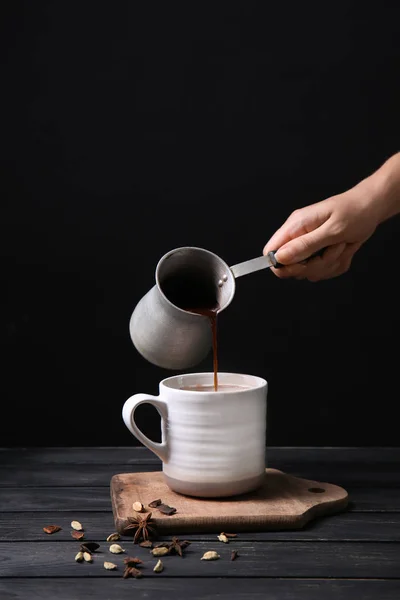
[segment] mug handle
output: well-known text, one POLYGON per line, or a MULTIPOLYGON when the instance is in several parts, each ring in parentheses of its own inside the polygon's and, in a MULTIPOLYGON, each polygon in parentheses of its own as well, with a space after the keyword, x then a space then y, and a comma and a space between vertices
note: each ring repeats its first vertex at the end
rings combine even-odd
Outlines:
POLYGON ((167 462, 168 458, 167 429, 166 425, 168 416, 167 404, 158 397, 141 393, 139 393, 132 396, 125 401, 122 412, 123 419, 126 426, 133 435, 164 462, 167 462), (138 428, 134 419, 134 413, 138 406, 145 403, 150 404, 156 408, 161 418, 161 426, 162 442, 158 443, 151 440, 138 428))

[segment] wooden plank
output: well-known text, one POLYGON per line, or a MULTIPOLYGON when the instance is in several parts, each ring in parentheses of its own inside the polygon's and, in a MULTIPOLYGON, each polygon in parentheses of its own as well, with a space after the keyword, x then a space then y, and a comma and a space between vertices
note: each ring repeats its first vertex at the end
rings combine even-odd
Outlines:
MULTIPOLYGON (((47 488, 43 487, 17 488, 0 488, 0 508, 1 512, 30 511, 68 511, 72 512, 79 511, 107 511, 111 509, 110 490, 106 487, 69 487, 47 488)), ((359 512, 400 512, 400 488, 361 488, 355 487, 354 489, 348 488, 350 501, 348 510, 359 512)))
POLYGON ((159 463, 159 459, 151 452, 147 448, 131 446, 133 447, 51 447, 19 448, 0 448, 0 465, 30 465, 37 464, 41 465, 48 464, 75 464, 87 464, 92 465, 99 464, 108 465, 115 464, 113 465, 148 464, 152 462, 159 463))
POLYGON ((369 464, 378 463, 399 463, 400 459, 400 447, 280 447, 276 446, 274 447, 267 447, 266 452, 267 461, 273 461, 278 460, 287 462, 291 461, 301 463, 323 464, 330 463, 350 463, 348 464, 361 463, 369 464))
POLYGON ((282 460, 278 458, 274 463, 274 467, 295 476, 329 482, 346 488, 350 487, 362 486, 377 487, 381 486, 388 487, 400 487, 400 469, 398 463, 386 462, 369 463, 364 461, 360 462, 345 463, 337 461, 337 463, 331 462, 324 463, 308 461, 303 463, 302 462, 282 460))
MULTIPOLYGON (((212 543, 199 541, 189 546, 183 559, 178 556, 166 556, 162 558, 165 567, 163 577, 262 577, 375 578, 399 578, 399 545, 388 543, 333 542, 329 543, 307 542, 236 542, 228 545, 220 542, 212 543), (206 562, 201 560, 204 552, 215 549, 221 555, 219 560, 206 562), (235 562, 230 560, 232 548, 237 549, 240 556, 235 562)), ((51 542, 46 543, 30 542, 25 543, 11 542, 0 543, 0 577, 89 577, 120 578, 123 571, 123 554, 116 555, 109 552, 109 543, 102 544, 92 563, 77 563, 74 558, 79 546, 78 542, 51 542), (117 571, 106 571, 103 566, 104 560, 110 560, 119 566, 117 571)), ((146 549, 135 546, 130 542, 122 544, 129 555, 137 556, 144 561, 143 570, 147 577, 158 577, 152 570, 157 560, 146 549)))
MULTIPOLYGON (((0 448, 0 464, 4 465, 39 464, 107 464, 137 464, 139 460, 144 464, 159 461, 148 449, 138 446, 130 447, 72 447, 0 448)), ((268 466, 279 468, 277 463, 303 464, 307 463, 324 465, 336 463, 370 465, 381 463, 394 464, 400 464, 400 447, 394 448, 375 448, 371 447, 357 448, 336 448, 314 447, 310 448, 298 447, 267 447, 266 452, 268 466)))
POLYGON ((74 514, 77 510, 84 511, 109 511, 111 507, 110 495, 109 490, 105 487, 75 488, 71 487, 61 488, 20 488, 4 488, 0 490, 0 508, 2 512, 13 511, 38 511, 40 512, 52 510, 57 511, 69 511, 74 514))
MULTIPOLYGON (((72 465, 62 464, 60 465, 45 465, 41 466, 37 465, 31 466, 27 469, 12 467, 0 467, 0 488, 7 487, 50 487, 69 487, 105 487, 109 488, 111 479, 116 472, 116 465, 72 465)), ((131 473, 145 470, 148 472, 160 471, 161 467, 161 462, 144 465, 141 463, 129 465, 118 465, 118 472, 125 473, 131 473)))
POLYGON ((189 596, 191 600, 266 600, 353 600, 398 600, 400 596, 400 580, 371 580, 269 579, 229 578, 215 579, 196 578, 188 579, 167 578, 161 574, 157 577, 146 577, 132 581, 114 577, 110 580, 93 577, 89 579, 61 578, 55 579, 9 579, 0 581, 0 599, 5 600, 53 600, 56 596, 57 600, 109 600, 113 598, 120 600, 132 600, 132 598, 146 598, 146 600, 180 600, 189 596))
MULTIPOLYGON (((318 519, 301 530, 241 533, 237 539, 241 541, 363 541, 377 541, 396 542, 400 541, 400 513, 354 513, 350 512, 318 519)), ((49 536, 43 532, 42 527, 48 524, 56 524, 64 528, 51 539, 71 541, 71 520, 78 520, 84 526, 86 539, 93 541, 102 542, 115 528, 111 511, 94 513, 77 511, 72 514, 68 512, 28 513, 0 513, 0 541, 49 541, 49 536)), ((184 533, 185 538, 192 540, 208 540, 215 543, 215 534, 196 534, 184 533)), ((164 536, 159 539, 168 539, 164 536)))
MULTIPOLYGON (((87 486, 109 486, 111 478, 115 473, 129 473, 143 471, 153 472, 161 469, 161 462, 157 460, 144 464, 143 459, 136 463, 120 465, 111 464, 107 465, 99 464, 39 464, 0 466, 0 488, 16 486, 20 487, 59 486, 72 486, 76 487, 87 486)), ((283 472, 299 477, 332 483, 344 487, 366 486, 371 487, 381 486, 388 487, 400 487, 400 469, 398 464, 388 463, 367 464, 363 463, 345 464, 341 463, 324 465, 319 463, 310 463, 284 462, 277 460, 274 466, 283 472)))

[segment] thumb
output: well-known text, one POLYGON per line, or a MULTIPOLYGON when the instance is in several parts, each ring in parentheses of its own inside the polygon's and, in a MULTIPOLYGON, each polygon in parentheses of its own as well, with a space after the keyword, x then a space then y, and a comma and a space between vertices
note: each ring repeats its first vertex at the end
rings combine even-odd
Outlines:
POLYGON ((311 255, 325 247, 331 245, 334 241, 333 236, 328 232, 329 227, 328 223, 324 223, 323 225, 313 231, 300 236, 284 244, 276 253, 275 257, 278 262, 286 265, 298 263, 310 257, 311 255))

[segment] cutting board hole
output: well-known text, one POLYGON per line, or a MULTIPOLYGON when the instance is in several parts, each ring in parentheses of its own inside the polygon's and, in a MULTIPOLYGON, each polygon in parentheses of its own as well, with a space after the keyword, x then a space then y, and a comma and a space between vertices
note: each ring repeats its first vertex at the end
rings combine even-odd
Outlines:
POLYGON ((324 493, 326 490, 322 488, 316 487, 312 487, 314 488, 309 488, 308 491, 314 493, 324 493))

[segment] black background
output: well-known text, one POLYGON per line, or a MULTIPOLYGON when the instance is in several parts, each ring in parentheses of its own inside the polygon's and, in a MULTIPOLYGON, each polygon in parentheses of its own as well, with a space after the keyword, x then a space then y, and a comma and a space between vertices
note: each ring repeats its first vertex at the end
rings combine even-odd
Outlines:
MULTIPOLYGON (((346 190, 380 166, 383 161, 400 148, 400 12, 398 2, 247 2, 2 2, 0 242, 2 291, 0 320, 2 351, 0 445, 136 445, 121 419, 123 401, 136 392, 157 393, 159 380, 174 373, 151 365, 138 354, 129 338, 128 323, 134 306, 153 284, 156 264, 165 251, 190 244, 210 249, 231 265, 261 254, 264 244, 294 209, 346 190)), ((398 279, 400 222, 397 217, 383 224, 355 257, 351 271, 340 278, 318 283, 282 281, 266 270, 239 279, 235 299, 219 319, 220 370, 255 374, 268 379, 268 440, 270 445, 398 445, 399 356, 398 343, 400 329, 398 279)), ((152 408, 141 410, 139 420, 148 433, 158 436, 158 422, 152 408)), ((212 370, 212 354, 194 370, 212 370)))

